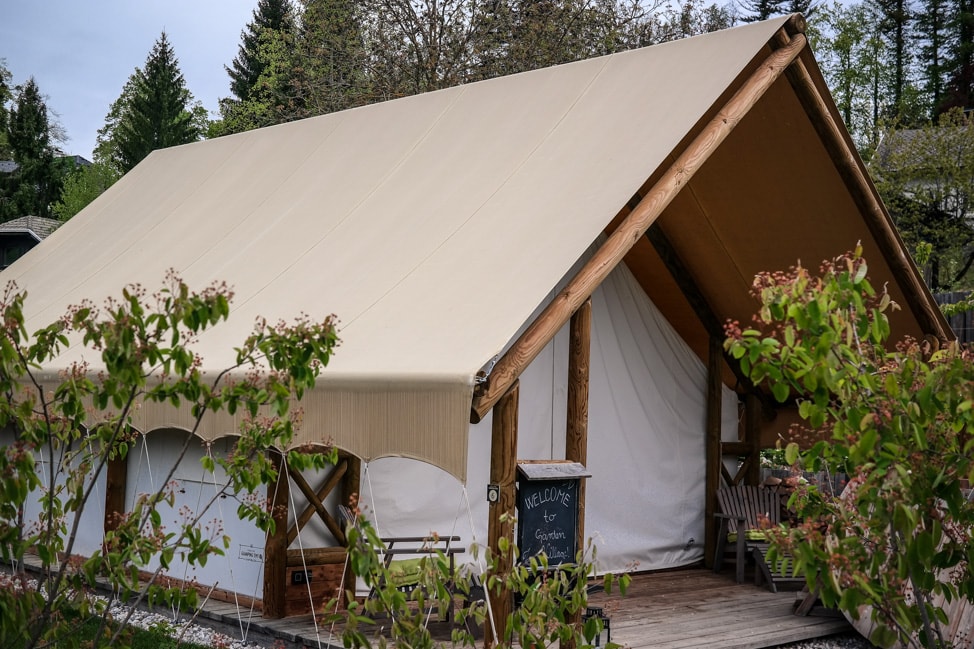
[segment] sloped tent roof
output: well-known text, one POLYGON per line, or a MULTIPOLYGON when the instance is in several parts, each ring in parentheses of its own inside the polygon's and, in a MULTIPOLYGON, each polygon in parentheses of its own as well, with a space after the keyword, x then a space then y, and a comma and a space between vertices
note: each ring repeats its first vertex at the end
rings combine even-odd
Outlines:
MULTIPOLYGON (((651 184, 769 53, 784 18, 649 48, 479 83, 155 152, 98 199, 3 274, 29 290, 29 327, 57 319, 69 304, 116 294, 130 281, 157 287, 168 268, 175 268, 194 288, 225 279, 237 293, 229 322, 200 338, 197 348, 209 370, 230 365, 233 345, 248 335, 255 318, 339 315, 342 344, 314 390, 304 398, 305 419, 295 443, 332 442, 365 459, 396 454, 426 460, 463 479, 474 375, 505 347, 537 306, 634 195, 651 184)), ((754 308, 744 294, 754 272, 834 255, 863 239, 879 281, 889 281, 898 298, 898 276, 885 261, 788 81, 781 77, 661 217, 662 226, 720 317, 746 317, 754 308)), ((692 344, 700 330, 668 275, 641 240, 628 259, 648 292, 692 344)), ((145 406, 138 414, 140 428, 189 427, 189 412, 145 406)), ((238 422, 224 416, 205 421, 203 436, 234 434, 238 422)), ((903 309, 894 325, 917 336, 928 332, 912 309, 903 309)), ((58 363, 65 366, 82 352, 74 347, 58 363)))

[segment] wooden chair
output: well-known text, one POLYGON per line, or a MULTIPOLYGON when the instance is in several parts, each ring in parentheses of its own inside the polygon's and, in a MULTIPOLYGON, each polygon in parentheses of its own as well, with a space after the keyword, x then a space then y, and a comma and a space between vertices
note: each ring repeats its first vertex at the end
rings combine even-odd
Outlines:
POLYGON ((723 565, 724 554, 729 545, 734 547, 736 566, 736 581, 741 584, 744 580, 744 567, 749 548, 765 541, 762 529, 768 524, 775 526, 780 522, 780 498, 776 492, 762 487, 747 485, 738 485, 719 489, 716 494, 719 512, 715 514, 718 523, 717 544, 714 560, 714 571, 719 572, 723 565))

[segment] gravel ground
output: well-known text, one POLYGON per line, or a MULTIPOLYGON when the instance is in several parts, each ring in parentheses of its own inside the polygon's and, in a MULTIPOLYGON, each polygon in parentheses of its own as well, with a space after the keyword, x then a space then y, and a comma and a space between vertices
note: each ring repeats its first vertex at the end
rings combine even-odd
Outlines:
MULTIPOLYGON (((254 644, 241 641, 202 625, 185 622, 173 623, 173 617, 137 609, 132 612, 128 622, 132 626, 144 629, 164 629, 172 636, 186 642, 223 649, 264 649, 263 645, 254 644)), ((123 620, 128 613, 128 609, 120 605, 112 607, 110 613, 115 620, 123 620)))

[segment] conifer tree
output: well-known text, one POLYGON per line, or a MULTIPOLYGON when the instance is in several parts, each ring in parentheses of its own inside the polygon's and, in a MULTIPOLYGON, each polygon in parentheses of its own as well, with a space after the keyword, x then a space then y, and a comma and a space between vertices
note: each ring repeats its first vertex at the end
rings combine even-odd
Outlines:
POLYGON ((786 9, 786 0, 748 0, 742 3, 743 9, 748 13, 741 18, 745 22, 755 22, 768 19, 785 13, 786 9))
POLYGON ((231 65, 225 68, 231 79, 230 90, 238 101, 246 101, 251 98, 252 93, 267 65, 266 57, 262 55, 262 36, 266 30, 284 33, 292 33, 295 27, 294 10, 290 0, 259 0, 257 8, 253 12, 253 19, 241 33, 241 42, 238 52, 231 65))
POLYGON ((115 125, 108 124, 104 139, 109 142, 110 155, 122 173, 129 171, 153 150, 198 141, 203 133, 202 125, 206 122, 205 111, 193 98, 187 87, 171 45, 164 31, 150 53, 143 69, 136 69, 113 108, 119 111, 115 125))
POLYGON ((945 74, 948 69, 947 55, 949 44, 948 27, 951 21, 951 6, 949 0, 923 0, 920 10, 916 14, 915 30, 919 45, 919 58, 922 90, 931 109, 929 117, 934 117, 942 111, 945 98, 945 74))
POLYGON ((888 44, 890 57, 889 67, 892 72, 888 86, 885 90, 887 102, 887 117, 902 121, 910 111, 907 101, 910 93, 910 76, 912 33, 914 14, 909 0, 868 0, 867 4, 871 5, 878 17, 878 29, 888 44))
POLYGON ((334 112, 374 101, 366 73, 367 58, 363 32, 363 3, 358 0, 300 0, 303 9, 297 41, 293 85, 294 108, 304 116, 315 115, 334 112))
POLYGON ((17 169, 3 180, 2 194, 0 198, 0 218, 7 219, 29 215, 50 216, 52 204, 59 198, 64 174, 56 158, 58 152, 53 142, 52 129, 46 104, 34 79, 30 78, 24 85, 18 88, 17 101, 9 112, 6 134, 13 160, 17 165, 17 169))
POLYGON ((943 109, 955 108, 968 109, 974 108, 974 0, 955 0, 955 10, 951 23, 953 35, 952 52, 949 63, 949 84, 943 109))
POLYGON ((13 97, 11 89, 11 83, 12 75, 6 67, 4 59, 0 59, 0 159, 9 159, 10 153, 7 141, 7 131, 9 119, 9 115, 8 104, 13 97))

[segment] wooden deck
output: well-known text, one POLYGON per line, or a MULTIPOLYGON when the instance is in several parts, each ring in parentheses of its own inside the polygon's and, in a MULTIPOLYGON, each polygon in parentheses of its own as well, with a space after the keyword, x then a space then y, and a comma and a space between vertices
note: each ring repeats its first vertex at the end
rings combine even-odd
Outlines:
MULTIPOLYGON (((596 594, 590 598, 590 605, 604 607, 610 618, 612 640, 635 649, 642 647, 658 649, 727 648, 743 649, 767 647, 849 631, 851 627, 843 617, 829 614, 800 617, 792 614, 796 591, 773 593, 750 583, 736 584, 730 571, 717 575, 701 568, 635 575, 627 596, 596 594)), ((277 620, 266 620, 255 614, 247 624, 248 612, 242 609, 247 641, 268 646, 279 640, 290 647, 341 647, 339 631, 326 628, 315 629, 311 615, 277 620)), ((241 623, 233 604, 209 603, 200 614, 200 623, 214 624, 233 637, 241 638, 241 623)), ((437 624, 444 640, 449 645, 449 628, 437 624)))

